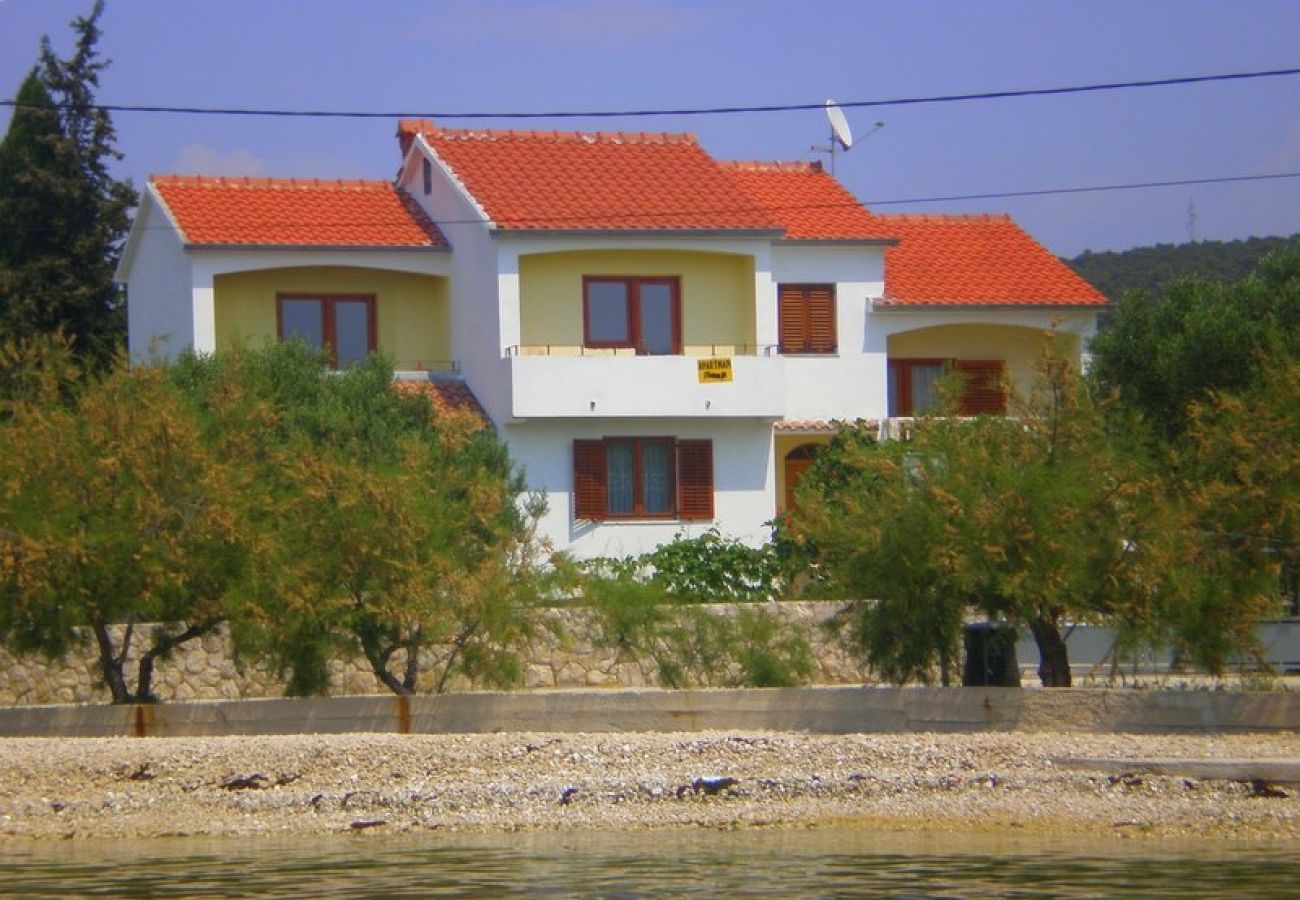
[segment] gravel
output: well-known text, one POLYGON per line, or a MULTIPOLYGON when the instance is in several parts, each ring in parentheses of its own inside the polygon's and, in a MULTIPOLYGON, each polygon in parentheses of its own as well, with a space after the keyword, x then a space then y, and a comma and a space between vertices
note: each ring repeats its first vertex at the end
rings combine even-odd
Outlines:
POLYGON ((352 735, 200 738, 0 739, 0 839, 152 837, 174 835, 295 835, 375 831, 792 827, 831 825, 954 831, 1021 830, 1035 833, 1300 838, 1300 785, 1269 785, 1128 773, 1077 771, 1053 764, 1057 758, 1274 759, 1300 757, 1296 735, 1169 736, 1055 733, 911 734, 829 736, 771 732, 725 733, 641 734, 352 735))

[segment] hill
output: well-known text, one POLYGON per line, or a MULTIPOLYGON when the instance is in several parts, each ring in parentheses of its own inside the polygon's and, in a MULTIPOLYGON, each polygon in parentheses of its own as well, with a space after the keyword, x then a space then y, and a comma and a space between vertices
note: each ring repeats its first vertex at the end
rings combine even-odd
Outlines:
POLYGON ((1111 300, 1116 302, 1127 290, 1140 289, 1157 292, 1163 283, 1173 278, 1194 275, 1222 281, 1237 281, 1249 274, 1261 258, 1271 252, 1300 242, 1300 234, 1289 237, 1260 237, 1231 241, 1200 241, 1181 245, 1163 244, 1124 251, 1086 252, 1064 261, 1111 300))

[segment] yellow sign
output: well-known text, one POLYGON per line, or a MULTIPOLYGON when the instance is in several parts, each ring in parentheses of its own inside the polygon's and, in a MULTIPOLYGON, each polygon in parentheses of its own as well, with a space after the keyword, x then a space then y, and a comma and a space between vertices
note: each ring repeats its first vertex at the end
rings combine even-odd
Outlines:
POLYGON ((731 358, 704 358, 697 360, 698 372, 698 379, 700 383, 733 382, 732 362, 731 358))

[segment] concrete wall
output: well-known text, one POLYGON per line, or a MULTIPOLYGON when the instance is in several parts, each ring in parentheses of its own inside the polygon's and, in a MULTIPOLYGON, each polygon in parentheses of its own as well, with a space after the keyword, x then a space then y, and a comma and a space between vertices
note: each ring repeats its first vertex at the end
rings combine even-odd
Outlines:
MULTIPOLYGON (((527 688, 628 687, 655 686, 658 682, 655 664, 600 646, 590 616, 584 609, 541 611, 542 624, 533 643, 520 654, 527 688)), ((154 694, 163 702, 275 698, 283 696, 284 681, 263 665, 239 665, 232 656, 228 634, 219 631, 182 647, 172 659, 159 662, 155 672, 154 694)), ((53 664, 35 656, 18 659, 0 650, 0 706, 109 702, 109 694, 98 682, 94 653, 89 644, 81 651, 53 664)), ((855 660, 827 638, 817 626, 836 609, 835 604, 773 604, 812 640, 819 667, 812 680, 828 684, 860 683, 864 676, 855 660)), ((331 660, 331 693, 338 695, 387 694, 362 658, 331 660)), ((419 690, 432 691, 441 651, 434 650, 419 690)), ((476 686, 462 678, 451 685, 456 690, 470 690, 476 686)), ((133 685, 136 665, 132 659, 127 670, 133 685)))
POLYGON ((1008 688, 923 688, 823 687, 797 689, 562 691, 457 694, 409 698, 351 697, 170 704, 151 706, 43 707, 0 709, 0 736, 183 736, 315 733, 462 733, 529 732, 572 733, 723 731, 801 731, 826 734, 913 732, 1048 731, 1058 732, 1205 733, 1300 731, 1300 693, 1031 690, 1008 688))

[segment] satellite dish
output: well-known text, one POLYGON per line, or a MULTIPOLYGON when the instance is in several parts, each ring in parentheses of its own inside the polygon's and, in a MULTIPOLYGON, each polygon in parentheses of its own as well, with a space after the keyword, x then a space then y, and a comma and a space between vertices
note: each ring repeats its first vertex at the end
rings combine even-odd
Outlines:
POLYGON ((825 105, 827 117, 830 125, 833 141, 837 141, 845 152, 852 148, 853 141, 851 130, 845 115, 837 104, 832 99, 827 99, 825 105))

